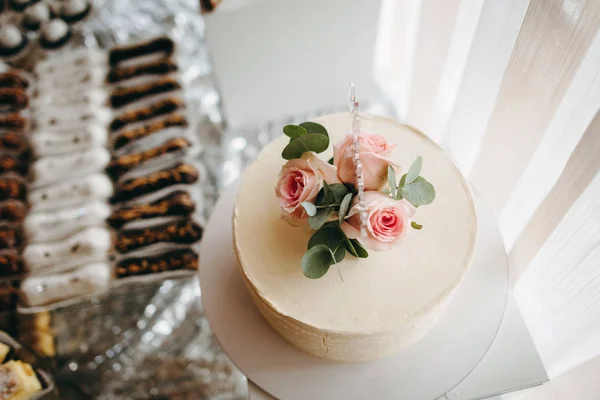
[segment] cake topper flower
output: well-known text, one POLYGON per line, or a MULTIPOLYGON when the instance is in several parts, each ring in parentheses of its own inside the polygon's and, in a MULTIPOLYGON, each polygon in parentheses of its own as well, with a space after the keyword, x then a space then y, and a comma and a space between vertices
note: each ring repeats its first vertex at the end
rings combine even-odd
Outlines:
POLYGON ((357 258, 368 258, 368 251, 386 251, 398 245, 410 227, 418 230, 423 227, 412 219, 417 207, 431 203, 435 197, 435 190, 432 184, 420 175, 422 167, 422 158, 418 157, 398 182, 396 176, 402 169, 390 159, 395 146, 388 143, 384 136, 361 130, 356 132, 360 148, 355 154, 352 132, 348 133, 334 147, 334 157, 327 163, 316 156, 329 148, 330 140, 326 127, 314 122, 305 122, 298 125, 287 125, 282 130, 290 139, 281 156, 287 161, 282 168, 275 191, 281 210, 283 219, 296 226, 306 222, 314 232, 307 244, 307 250, 301 261, 303 272, 306 277, 314 279, 324 276, 331 266, 340 263, 348 253, 357 258), (356 178, 356 160, 362 168, 364 191, 360 202, 356 178), (367 232, 360 233, 364 221, 367 232))

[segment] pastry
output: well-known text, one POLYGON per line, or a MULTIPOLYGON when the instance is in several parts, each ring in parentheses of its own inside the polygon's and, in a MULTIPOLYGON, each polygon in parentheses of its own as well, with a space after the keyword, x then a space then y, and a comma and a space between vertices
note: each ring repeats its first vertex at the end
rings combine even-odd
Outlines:
POLYGON ((7 151, 21 159, 28 159, 30 155, 30 150, 29 143, 25 136, 15 132, 9 131, 0 132, 0 150, 7 151))
POLYGON ((165 75, 178 70, 177 64, 170 58, 163 58, 165 59, 156 60, 135 65, 114 67, 108 72, 107 81, 110 83, 115 83, 136 77, 147 75, 165 75))
POLYGON ((43 2, 40 2, 28 7, 25 11, 23 17, 22 24, 25 29, 33 31, 37 31, 40 27, 43 24, 50 20, 51 16, 50 9, 47 4, 43 2))
POLYGON ((186 216, 192 214, 196 208, 195 203, 189 194, 184 191, 178 190, 170 193, 150 203, 129 205, 123 206, 113 211, 107 221, 113 227, 118 228, 130 222, 159 217, 177 217, 186 216))
POLYGON ((207 13, 212 12, 215 8, 221 1, 222 0, 200 0, 200 3, 201 9, 203 13, 207 13))
POLYGON ((16 250, 12 249, 5 249, 0 251, 0 276, 4 277, 7 276, 19 275, 25 272, 24 263, 22 258, 16 250))
POLYGON ((60 13, 60 17, 67 23, 74 23, 79 21, 86 17, 89 13, 92 6, 89 0, 63 0, 61 7, 60 13))
POLYGON ((42 157, 63 154, 76 153, 94 148, 105 147, 107 143, 107 133, 105 129, 95 124, 90 124, 89 126, 73 132, 39 132, 32 136, 31 143, 36 155, 42 157))
POLYGON ((103 226, 106 220, 111 214, 110 208, 104 203, 99 201, 95 201, 88 204, 75 207, 70 207, 48 212, 41 211, 30 213, 25 219, 23 227, 25 236, 29 243, 55 241, 69 236, 85 228, 95 226, 103 226))
POLYGON ((28 42, 27 37, 21 32, 17 26, 13 25, 5 25, 0 28, 0 57, 10 57, 15 55, 19 53, 27 46, 28 42))
POLYGON ((178 249, 155 256, 141 257, 125 259, 117 263, 116 270, 116 276, 119 278, 171 271, 182 270, 198 270, 199 258, 197 253, 190 249, 178 249))
POLYGON ((39 0, 8 0, 8 3, 11 8, 16 11, 22 11, 26 8, 32 4, 36 3, 39 0))
POLYGON ((25 181, 21 178, 14 176, 7 176, 3 177, 0 177, 0 201, 8 200, 12 199, 21 201, 25 201, 27 196, 27 187, 25 181))
POLYGON ((27 400, 33 398, 34 395, 42 391, 42 386, 33 369, 30 365, 20 361, 12 360, 0 365, 0 399, 7 400, 27 400))
POLYGON ((36 114, 36 126, 39 130, 54 131, 58 131, 63 132, 67 130, 82 129, 93 124, 104 126, 111 120, 111 114, 108 109, 100 107, 91 107, 87 104, 82 106, 73 106, 69 107, 69 112, 65 113, 64 106, 50 111, 38 110, 36 114))
POLYGON ((146 194, 151 193, 170 186, 180 184, 190 184, 196 182, 199 178, 199 173, 195 166, 185 163, 179 163, 174 166, 151 173, 145 176, 138 177, 129 179, 116 185, 116 192, 112 199, 112 202, 118 202, 127 201, 146 194))
POLYGON ((114 245, 117 252, 123 254, 158 243, 192 244, 200 240, 203 233, 203 228, 190 219, 153 226, 146 228, 140 229, 122 230, 117 233, 114 245))
POLYGON ((0 249, 12 249, 19 248, 23 243, 23 233, 21 229, 17 226, 6 224, 2 223, 4 224, 0 224, 0 249))
POLYGON ((31 166, 32 176, 32 183, 37 186, 44 185, 67 179, 102 171, 108 164, 110 160, 110 154, 105 148, 92 148, 78 153, 55 156, 49 156, 43 157, 35 161, 31 166))
POLYGON ((30 306, 37 306, 46 305, 81 296, 102 292, 108 289, 111 279, 111 265, 105 262, 94 262, 82 266, 72 271, 53 274, 29 277, 23 281, 21 289, 26 303, 30 306))
POLYGON ((25 108, 28 106, 29 98, 24 89, 20 88, 2 88, 0 91, 0 109, 5 110, 9 110, 17 111, 25 108))
POLYGON ((40 95, 32 101, 33 105, 36 110, 41 109, 57 108, 61 107, 70 106, 74 104, 80 104, 86 106, 100 107, 106 102, 108 95, 103 89, 97 88, 93 88, 82 91, 74 91, 62 88, 60 89, 56 89, 49 93, 42 95, 40 95))
POLYGON ((109 64, 112 66, 130 59, 159 52, 169 57, 174 52, 174 43, 170 38, 164 37, 160 37, 141 43, 116 47, 109 52, 109 64))
POLYGON ((184 116, 178 113, 173 113, 160 120, 154 121, 143 126, 124 130, 116 134, 113 145, 115 150, 117 150, 135 141, 148 137, 154 133, 173 127, 187 127, 188 123, 184 116))
POLYGON ((68 42, 72 35, 71 29, 69 27, 62 19, 54 19, 49 21, 42 26, 39 41, 40 45, 44 48, 53 50, 61 47, 68 42))
MULTIPOLYGON (((332 182, 339 178, 355 189, 355 170, 352 134, 353 118, 349 112, 318 117, 319 126, 308 124, 305 129, 319 132, 326 126, 331 144, 335 146, 333 166, 327 164, 331 151, 318 155, 287 147, 290 139, 283 135, 266 146, 244 174, 233 212, 234 249, 239 263, 239 272, 257 309, 278 334, 300 349, 312 355, 339 361, 359 361, 380 358, 412 345, 426 334, 441 316, 470 267, 474 252, 477 224, 474 200, 468 184, 459 170, 437 145, 424 135, 390 119, 361 113, 360 120, 368 122, 370 132, 360 131, 359 151, 366 142, 370 147, 359 154, 364 170, 370 168, 371 175, 363 174, 366 229, 361 235, 360 209, 357 198, 340 226, 338 213, 315 237, 316 231, 293 226, 281 218, 282 214, 297 224, 304 224, 308 218, 300 204, 293 202, 303 195, 308 202, 334 205, 339 193, 348 192, 348 187, 337 186, 326 198, 310 194, 304 190, 320 189, 315 167, 332 182), (393 181, 401 188, 402 198, 379 191, 387 188, 387 173, 390 163, 402 170, 393 181), (433 192, 437 194, 431 205, 433 192), (421 207, 415 209, 413 201, 421 207)), ((319 217, 307 221, 318 227, 319 217)))
POLYGON ((114 180, 116 180, 129 171, 139 167, 148 162, 170 154, 177 153, 179 154, 183 151, 191 147, 190 141, 182 137, 170 139, 158 146, 142 152, 124 155, 111 160, 106 169, 107 174, 114 180))
POLYGON ((23 160, 11 154, 7 153, 0 153, 0 174, 12 172, 23 176, 27 175, 29 164, 26 160, 23 160))
POLYGON ((9 70, 8 72, 0 73, 0 87, 5 88, 18 88, 27 89, 29 86, 29 81, 21 76, 18 72, 9 70))
POLYGON ((35 272, 45 267, 57 265, 66 267, 68 261, 70 265, 74 266, 87 262, 106 260, 111 248, 111 237, 110 233, 106 228, 96 227, 91 227, 74 234, 66 239, 52 242, 29 244, 25 247, 22 254, 26 267, 30 271, 35 272))
POLYGON ((148 119, 170 113, 180 108, 183 108, 185 104, 181 98, 175 97, 169 97, 171 98, 162 99, 143 107, 122 113, 114 119, 110 125, 110 129, 114 131, 120 129, 126 125, 131 123, 144 121, 148 119))
POLYGON ((111 106, 114 108, 118 108, 134 102, 146 97, 158 94, 165 93, 182 88, 176 78, 170 77, 165 77, 158 80, 129 87, 121 87, 113 90, 110 99, 111 106))
POLYGON ((7 114, 0 114, 0 129, 15 130, 20 131, 24 130, 26 126, 26 122, 25 118, 18 113, 11 113, 7 114))
MULTIPOLYGON (((103 173, 97 173, 77 178, 40 188, 34 189, 29 193, 28 201, 33 211, 38 211, 51 210, 79 205, 95 200, 102 200, 107 199, 113 195, 113 185, 109 178, 103 173)), ((1 179, 0 181, 0 197, 2 192, 1 179)))
POLYGON ((15 200, 8 200, 0 202, 0 220, 5 222, 14 223, 21 223, 24 219, 27 213, 27 206, 23 202, 15 200))
POLYGON ((7 345, 4 343, 0 343, 0 363, 3 363, 6 359, 11 350, 11 348, 7 345))

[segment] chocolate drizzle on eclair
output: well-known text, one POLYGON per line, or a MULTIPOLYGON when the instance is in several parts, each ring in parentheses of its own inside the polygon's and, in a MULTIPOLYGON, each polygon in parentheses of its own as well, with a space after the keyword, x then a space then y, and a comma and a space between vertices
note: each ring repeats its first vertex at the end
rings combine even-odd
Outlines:
POLYGON ((27 89, 29 86, 29 81, 21 76, 17 72, 11 71, 0 74, 0 88, 18 88, 27 89))
POLYGON ((5 224, 0 224, 0 249, 13 249, 21 247, 23 243, 23 236, 21 228, 13 225, 5 224))
POLYGON ((147 83, 129 87, 122 87, 115 89, 112 93, 110 98, 111 106, 114 108, 119 108, 148 96, 165 93, 182 88, 180 84, 174 77, 166 77, 161 79, 147 83))
POLYGON ((27 189, 26 184, 24 180, 20 178, 10 176, 0 177, 0 201, 12 199, 22 201, 26 201, 27 195, 27 189))
POLYGON ((192 244, 201 239, 203 232, 203 228, 199 225, 190 219, 164 224, 141 229, 123 230, 117 233, 114 243, 115 250, 122 254, 129 252, 158 243, 192 244))
POLYGON ((28 171, 29 163, 25 160, 23 160, 16 156, 11 154, 5 153, 0 153, 0 174, 8 173, 13 172, 22 176, 26 176, 28 171))
POLYGON ((2 88, 0 91, 0 107, 1 109, 18 111, 17 110, 25 109, 28 105, 29 100, 28 96, 23 89, 19 88, 2 88))
POLYGON ((4 132, 0 132, 0 151, 7 151, 21 159, 28 159, 30 156, 30 146, 28 140, 22 135, 16 132, 6 131, 4 132))
POLYGON ((164 272, 168 271, 185 270, 198 270, 199 264, 199 258, 197 253, 190 249, 178 249, 155 256, 130 258, 120 261, 116 267, 116 275, 118 278, 164 272))
POLYGON ((9 113, 7 114, 0 114, 0 128, 12 130, 23 130, 26 126, 26 122, 25 118, 18 113, 9 113))
POLYGON ((130 59, 154 53, 161 52, 168 56, 172 54, 174 50, 174 43, 170 38, 164 37, 153 39, 142 43, 114 48, 109 54, 109 65, 115 65, 130 59))
POLYGON ((140 108, 122 113, 111 122, 110 127, 113 131, 120 129, 126 125, 131 123, 144 121, 157 116, 168 114, 180 108, 183 108, 185 104, 181 98, 175 97, 171 97, 165 99, 159 100, 153 103, 140 108))
POLYGON ((18 275, 24 273, 24 263, 22 258, 17 251, 10 249, 12 250, 0 250, 0 276, 4 277, 5 276, 18 275))
POLYGON ((28 208, 25 203, 15 200, 8 200, 0 203, 0 220, 11 223, 21 223, 24 219, 27 213, 28 208))
POLYGON ((191 214, 195 211, 195 202, 187 192, 178 190, 167 195, 152 202, 144 204, 138 204, 121 207, 115 210, 107 220, 108 224, 115 228, 118 228, 130 222, 143 219, 148 219, 158 217, 176 217, 187 216, 191 214))
POLYGON ((185 117, 178 113, 173 113, 162 119, 157 121, 155 121, 143 126, 122 131, 119 132, 116 137, 113 145, 115 151, 135 141, 149 136, 162 130, 173 127, 187 127, 188 123, 185 117))
POLYGON ((116 67, 110 70, 107 77, 107 81, 110 83, 115 83, 136 77, 147 75, 165 75, 178 70, 177 64, 171 58, 166 58, 137 65, 116 67))
POLYGON ((114 180, 116 180, 123 175, 146 162, 168 154, 178 152, 190 147, 191 143, 185 138, 180 137, 171 139, 158 146, 142 152, 124 155, 110 161, 110 162, 106 169, 107 174, 114 180))
POLYGON ((143 195, 148 194, 173 185, 182 184, 190 184, 196 182, 199 178, 199 172, 192 164, 182 163, 177 163, 175 166, 154 172, 142 177, 132 178, 116 185, 116 193, 111 200, 114 203, 130 200, 143 195))

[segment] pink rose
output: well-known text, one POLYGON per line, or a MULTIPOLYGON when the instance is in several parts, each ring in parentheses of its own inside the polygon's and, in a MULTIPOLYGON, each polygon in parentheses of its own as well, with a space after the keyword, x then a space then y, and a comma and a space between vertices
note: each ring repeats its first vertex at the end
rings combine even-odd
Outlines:
MULTIPOLYGON (((396 164, 392 162, 389 158, 396 146, 388 144, 386 140, 383 136, 368 132, 359 132, 360 152, 360 158, 363 169, 363 177, 365 186, 365 190, 379 190, 385 187, 387 180, 387 169, 390 164, 396 169, 401 168, 396 164)), ((347 134, 343 139, 334 146, 334 164, 337 169, 340 180, 345 183, 355 184, 355 164, 353 156, 353 142, 351 134, 347 134)))
POLYGON ((360 237, 360 217, 358 207, 358 198, 356 197, 345 221, 342 225, 342 229, 349 238, 357 239, 367 248, 374 251, 384 251, 396 246, 410 225, 412 216, 416 210, 412 205, 405 200, 396 200, 385 194, 375 191, 364 192, 363 201, 367 214, 367 237, 363 238, 360 237))
POLYGON ((290 222, 294 222, 294 220, 308 217, 301 203, 306 202, 314 203, 318 193, 323 186, 324 179, 327 183, 339 183, 335 168, 331 165, 318 158, 314 152, 307 152, 302 155, 302 158, 290 160, 282 168, 275 191, 280 206, 283 212, 282 217, 290 222))

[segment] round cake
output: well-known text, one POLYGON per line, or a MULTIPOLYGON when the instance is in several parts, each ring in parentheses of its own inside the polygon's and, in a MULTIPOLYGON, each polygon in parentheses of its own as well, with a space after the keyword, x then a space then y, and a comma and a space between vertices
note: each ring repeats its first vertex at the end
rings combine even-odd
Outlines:
MULTIPOLYGON (((233 214, 234 245, 246 286, 257 308, 274 330, 299 349, 317 356, 340 361, 359 361, 380 358, 413 344, 429 331, 444 311, 452 295, 469 269, 473 257, 477 228, 477 223, 473 198, 468 184, 460 172, 438 146, 421 133, 390 119, 362 114, 360 129, 379 135, 396 149, 385 153, 401 178, 419 156, 422 160, 422 174, 435 188, 435 201, 413 210, 409 227, 398 242, 382 251, 368 251, 368 258, 358 258, 348 254, 318 279, 310 279, 303 269, 303 259, 314 231, 306 224, 290 223, 282 218, 282 209, 275 196, 284 163, 282 153, 290 138, 283 136, 267 145, 244 174, 233 214)), ((318 156, 325 163, 332 157, 334 144, 344 140, 352 129, 352 115, 347 112, 320 117, 314 121, 325 127, 332 145, 318 156)), ((362 169, 366 171, 371 161, 361 155, 362 169)), ((383 215, 384 224, 396 223, 392 216, 383 215)), ((339 160, 331 160, 337 166, 338 175, 343 178, 339 160)), ((388 184, 376 196, 391 192, 388 184)), ((401 180, 417 181, 410 173, 401 180)))

